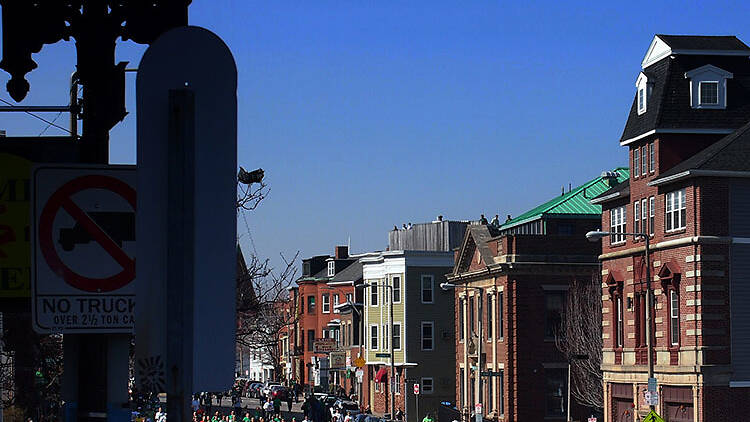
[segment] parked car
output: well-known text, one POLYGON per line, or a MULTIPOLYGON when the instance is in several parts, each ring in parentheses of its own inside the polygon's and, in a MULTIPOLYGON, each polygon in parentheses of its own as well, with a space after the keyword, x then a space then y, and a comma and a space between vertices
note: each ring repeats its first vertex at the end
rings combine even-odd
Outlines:
POLYGON ((263 383, 256 381, 250 381, 247 385, 247 386, 244 393, 245 393, 245 397, 252 398, 258 397, 260 388, 263 386, 263 383))
POLYGON ((276 386, 281 386, 280 382, 267 381, 262 390, 262 395, 265 397, 269 397, 271 387, 276 386))
POLYGON ((339 399, 334 402, 334 403, 331 409, 331 413, 334 414, 334 409, 338 409, 341 414, 344 415, 348 412, 353 416, 360 413, 360 409, 358 403, 349 400, 339 399))
POLYGON ((280 385, 274 385, 270 387, 270 396, 273 400, 277 398, 285 402, 289 394, 289 390, 285 387, 280 385))

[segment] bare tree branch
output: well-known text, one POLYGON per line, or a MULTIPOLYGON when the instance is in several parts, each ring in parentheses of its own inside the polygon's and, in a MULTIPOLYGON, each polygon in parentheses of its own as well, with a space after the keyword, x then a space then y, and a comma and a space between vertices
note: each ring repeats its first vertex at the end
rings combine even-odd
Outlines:
POLYGON ((565 317, 561 329, 556 336, 556 344, 558 348, 566 357, 571 364, 571 395, 579 404, 603 410, 603 395, 601 366, 602 356, 602 339, 601 328, 602 320, 601 289, 601 281, 598 276, 594 276, 589 280, 576 279, 570 284, 565 317), (576 359, 577 355, 586 355, 588 359, 576 359))

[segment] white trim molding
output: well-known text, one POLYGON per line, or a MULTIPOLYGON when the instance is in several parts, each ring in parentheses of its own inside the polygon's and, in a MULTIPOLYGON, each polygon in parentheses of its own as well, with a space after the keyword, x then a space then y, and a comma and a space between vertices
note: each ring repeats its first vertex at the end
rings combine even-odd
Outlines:
POLYGON ((621 141, 619 145, 624 146, 640 140, 651 135, 662 133, 669 134, 728 134, 732 133, 737 129, 717 128, 658 128, 644 133, 640 135, 621 141))

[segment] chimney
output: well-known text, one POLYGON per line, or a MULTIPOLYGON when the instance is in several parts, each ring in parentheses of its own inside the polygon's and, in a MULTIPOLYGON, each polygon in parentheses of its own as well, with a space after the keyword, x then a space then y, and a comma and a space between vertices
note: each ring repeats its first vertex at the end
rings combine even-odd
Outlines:
POLYGON ((443 217, 442 215, 438 215, 437 218, 438 221, 443 221, 443 217))
POLYGON ((349 257, 348 252, 348 246, 336 246, 335 249, 335 259, 346 259, 349 257))

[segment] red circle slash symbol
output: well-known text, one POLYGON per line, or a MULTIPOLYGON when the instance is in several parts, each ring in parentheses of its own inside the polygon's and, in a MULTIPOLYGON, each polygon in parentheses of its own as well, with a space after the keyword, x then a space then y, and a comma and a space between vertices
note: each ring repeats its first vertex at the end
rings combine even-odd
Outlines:
POLYGON ((136 206, 136 191, 126 183, 114 177, 98 175, 89 175, 76 178, 62 186, 50 197, 41 214, 39 225, 39 237, 40 247, 45 259, 54 272, 64 279, 66 283, 78 289, 89 292, 108 292, 121 288, 133 280, 135 276, 135 260, 130 258, 122 249, 91 217, 72 201, 71 196, 84 190, 91 189, 101 189, 113 192, 126 200, 135 212, 136 206), (54 245, 52 225, 56 215, 61 209, 65 210, 122 268, 122 271, 107 278, 90 278, 77 273, 69 268, 60 258, 54 245))

